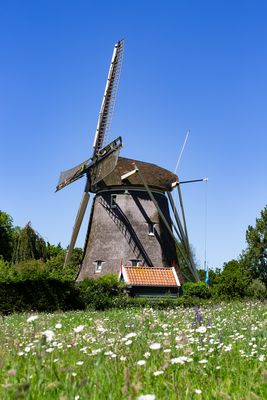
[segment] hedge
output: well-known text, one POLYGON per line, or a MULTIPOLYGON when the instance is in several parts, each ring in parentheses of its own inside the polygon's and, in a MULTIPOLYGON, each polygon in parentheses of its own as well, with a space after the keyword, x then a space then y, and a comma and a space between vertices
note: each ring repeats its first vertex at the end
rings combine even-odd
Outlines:
POLYGON ((27 280, 12 282, 0 282, 0 312, 3 314, 7 314, 12 312, 33 311, 45 311, 50 312, 60 310, 64 311, 76 309, 84 309, 85 305, 81 299, 80 292, 73 281, 60 281, 55 279, 39 280, 27 280))

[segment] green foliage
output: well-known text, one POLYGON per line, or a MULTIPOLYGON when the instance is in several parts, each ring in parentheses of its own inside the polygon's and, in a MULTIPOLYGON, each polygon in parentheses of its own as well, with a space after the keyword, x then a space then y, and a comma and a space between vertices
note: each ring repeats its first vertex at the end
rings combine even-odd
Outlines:
POLYGON ((250 272, 254 280, 258 278, 267 285, 267 205, 261 212, 260 218, 257 217, 255 227, 249 226, 246 232, 247 249, 243 253, 241 258, 244 265, 250 272))
POLYGON ((57 256, 64 251, 61 245, 61 243, 56 244, 58 245, 53 245, 48 242, 46 244, 46 256, 48 260, 52 258, 57 256))
POLYGON ((45 262, 42 260, 29 260, 27 261, 23 261, 17 264, 13 264, 6 262, 0 262, 0 282, 16 282, 28 280, 48 279, 49 277, 45 262))
POLYGON ((228 298, 242 298, 246 296, 247 287, 248 287, 251 281, 251 277, 247 269, 243 267, 242 263, 236 260, 232 260, 224 264, 223 270, 221 274, 218 282, 214 288, 214 294, 220 297, 228 298))
POLYGON ((80 249, 74 249, 74 256, 70 263, 64 268, 64 262, 66 251, 62 250, 57 256, 53 257, 46 262, 42 259, 36 260, 35 259, 24 261, 19 262, 15 264, 6 261, 0 258, 0 281, 19 281, 39 279, 54 279, 64 281, 74 281, 76 277, 78 268, 77 262, 79 261, 80 253, 80 249))
POLYGON ((9 261, 13 258, 12 257, 14 242, 14 238, 15 232, 13 226, 13 220, 11 216, 4 212, 0 210, 0 256, 2 256, 5 260, 9 261))
POLYGON ((72 256, 70 262, 64 268, 64 263, 66 255, 66 250, 62 249, 54 256, 49 259, 46 263, 47 269, 49 272, 49 276, 58 279, 75 280, 77 276, 80 264, 82 260, 83 251, 79 248, 74 248, 72 256))
POLYGON ((264 283, 259 279, 254 279, 249 285, 246 291, 246 295, 249 297, 261 300, 263 300, 267 298, 267 289, 264 283))
POLYGON ((64 282, 53 279, 39 279, 31 280, 27 280, 4 282, 0 282, 0 313, 5 314, 13 312, 38 311, 45 311, 50 312, 58 310, 67 311, 65 310, 79 309, 83 309, 84 305, 79 295, 79 291, 73 282, 64 282))
MULTIPOLYGON (((218 283, 220 278, 221 270, 218 268, 214 269, 216 270, 209 269, 209 285, 212 286, 218 283)), ((206 275, 206 271, 203 269, 198 270, 200 281, 205 282, 206 275)))
POLYGON ((198 282, 194 283, 190 282, 186 282, 183 286, 182 288, 183 290, 183 297, 197 298, 202 299, 209 299, 211 296, 211 292, 208 285, 206 283, 202 282, 198 282))
POLYGON ((17 263, 18 262, 25 261, 33 259, 37 260, 40 259, 46 259, 46 243, 42 237, 32 228, 30 222, 19 232, 19 234, 16 243, 14 252, 13 257, 13 262, 17 263))
POLYGON ((115 275, 106 275, 95 279, 87 279, 78 283, 81 293, 81 297, 84 303, 90 308, 98 310, 103 310, 107 308, 118 306, 121 307, 126 300, 126 295, 124 292, 125 285, 118 281, 118 277, 115 275))
POLYGON ((266 346, 267 340, 266 305, 257 301, 247 302, 222 303, 217 307, 206 305, 202 307, 168 309, 164 310, 138 307, 100 311, 67 312, 23 314, 16 313, 0 319, 1 364, 0 373, 0 400, 78 400, 132 400, 154 398, 153 393, 157 400, 248 400, 267 399, 266 370, 266 346), (155 343, 160 343, 159 350, 153 350, 150 346, 155 343), (146 365, 140 365, 140 360, 144 360, 146 365), (198 328, 201 323, 202 333, 198 328))

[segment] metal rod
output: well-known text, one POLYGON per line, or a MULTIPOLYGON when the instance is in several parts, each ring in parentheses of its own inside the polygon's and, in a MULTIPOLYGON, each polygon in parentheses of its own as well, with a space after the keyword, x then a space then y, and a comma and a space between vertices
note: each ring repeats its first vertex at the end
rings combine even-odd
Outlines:
POLYGON ((145 180, 140 170, 139 170, 136 165, 136 171, 139 175, 142 182, 147 191, 159 214, 167 229, 174 240, 178 245, 178 248, 185 261, 188 265, 190 271, 196 280, 199 280, 197 275, 186 257, 179 246, 180 244, 173 233, 171 228, 163 213, 158 204, 150 189, 145 180))
POLYGON ((179 199, 182 215, 184 227, 185 237, 188 245, 189 245, 188 234, 186 221, 185 216, 184 208, 183 203, 181 189, 179 184, 177 187, 178 191, 179 199))
POLYGON ((180 220, 177 210, 175 206, 173 198, 170 192, 167 192, 168 199, 169 199, 174 216, 181 236, 181 241, 185 244, 183 245, 187 246, 187 242, 183 227, 180 220))
POLYGON ((177 182, 177 184, 178 186, 182 184, 192 183, 197 182, 207 181, 209 179, 207 178, 204 178, 200 179, 190 180, 177 182))
POLYGON ((198 273, 195 267, 191 251, 189 241, 187 227, 186 221, 184 208, 182 196, 180 185, 177 186, 179 197, 180 205, 182 213, 183 222, 184 226, 185 236, 187 244, 190 259, 191 265, 192 263, 192 269, 193 267, 198 278, 197 280, 199 281, 199 278, 198 273))
MULTIPOLYGON (((196 280, 199 280, 198 274, 193 261, 192 255, 188 238, 189 237, 185 235, 177 210, 175 206, 174 200, 170 192, 167 192, 167 196, 168 196, 173 213, 177 224, 180 228, 179 230, 182 232, 183 240, 183 244, 188 254, 190 265, 191 263, 191 267, 194 271, 195 273, 194 277, 195 275, 196 280)), ((186 233, 187 235, 187 230, 186 233)))

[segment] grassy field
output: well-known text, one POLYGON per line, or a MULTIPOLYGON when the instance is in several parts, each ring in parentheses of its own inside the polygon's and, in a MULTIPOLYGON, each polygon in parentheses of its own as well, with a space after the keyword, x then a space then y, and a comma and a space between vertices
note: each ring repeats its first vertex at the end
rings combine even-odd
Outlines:
POLYGON ((30 315, 12 315, 1 319, 0 336, 0 399, 58 399, 62 400, 95 399, 261 399, 267 399, 267 306, 260 302, 224 304, 197 309, 187 309, 179 308, 168 310, 141 309, 115 310, 104 312, 76 312, 30 315))

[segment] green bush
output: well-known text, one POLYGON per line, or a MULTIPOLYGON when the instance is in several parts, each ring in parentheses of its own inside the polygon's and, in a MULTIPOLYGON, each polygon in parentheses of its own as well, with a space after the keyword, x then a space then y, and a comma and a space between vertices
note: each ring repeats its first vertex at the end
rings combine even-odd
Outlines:
POLYGON ((103 309, 119 306, 117 307, 122 307, 127 298, 125 291, 125 285, 118 281, 117 275, 107 275, 97 278, 99 279, 86 279, 82 281, 77 284, 79 288, 83 302, 87 305, 88 308, 92 308, 98 310, 105 310, 103 309))
POLYGON ((209 299, 211 296, 211 292, 209 287, 206 283, 202 282, 192 283, 194 282, 185 282, 182 288, 182 296, 185 297, 190 298, 209 299))
POLYGON ((247 289, 251 281, 251 277, 248 270, 244 268, 240 262, 236 260, 232 260, 224 264, 224 268, 220 276, 218 283, 214 285, 213 292, 215 297, 226 299, 230 299, 245 298, 247 289))
POLYGON ((7 263, 0 262, 0 281, 5 282, 17 282, 27 280, 36 280, 45 279, 49 278, 48 271, 47 271, 45 262, 42 260, 36 260, 32 259, 34 260, 23 261, 17 264, 7 263))
POLYGON ((267 289, 264 283, 259 279, 254 279, 248 286, 246 291, 246 295, 249 297, 254 298, 261 300, 263 300, 267 298, 267 289))
POLYGON ((10 282, 0 282, 0 312, 3 314, 14 312, 37 311, 43 311, 50 312, 59 310, 63 311, 77 309, 84 309, 85 306, 81 299, 79 291, 74 282, 60 281, 54 279, 36 280, 27 280, 10 282))

